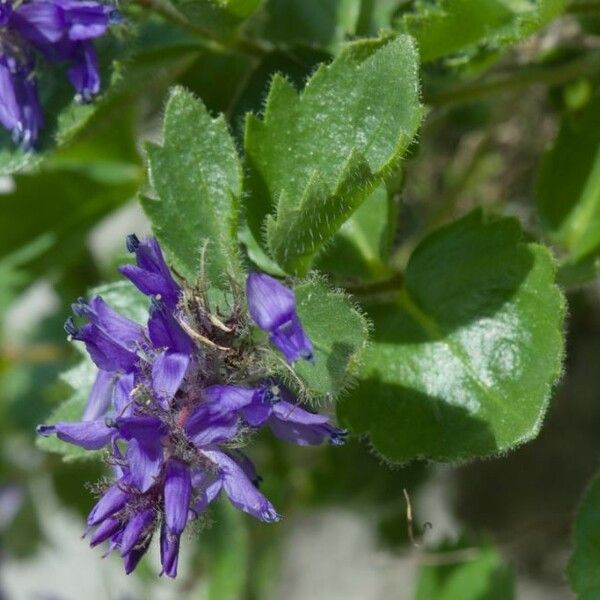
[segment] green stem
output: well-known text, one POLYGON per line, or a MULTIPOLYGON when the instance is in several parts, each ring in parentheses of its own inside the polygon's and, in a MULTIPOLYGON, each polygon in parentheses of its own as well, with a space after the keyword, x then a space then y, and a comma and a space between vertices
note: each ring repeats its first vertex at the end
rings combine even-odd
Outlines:
POLYGON ((441 106, 474 101, 503 92, 516 90, 536 84, 557 85, 586 76, 596 76, 600 71, 600 51, 594 51, 569 62, 557 65, 535 66, 520 69, 514 72, 496 75, 477 82, 455 87, 436 94, 425 97, 425 103, 431 106, 441 106))
POLYGON ((359 284, 353 286, 351 285, 345 287, 346 291, 358 297, 375 296, 401 290, 403 286, 403 278, 401 273, 395 273, 392 277, 371 283, 359 284))

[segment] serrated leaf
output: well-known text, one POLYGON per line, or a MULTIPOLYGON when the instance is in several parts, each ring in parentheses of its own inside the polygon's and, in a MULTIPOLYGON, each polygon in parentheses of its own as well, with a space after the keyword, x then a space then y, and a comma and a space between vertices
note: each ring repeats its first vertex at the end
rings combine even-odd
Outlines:
POLYGON ((307 396, 319 398, 332 398, 337 396, 347 387, 356 371, 367 342, 368 330, 367 321, 353 305, 348 298, 339 292, 329 289, 323 282, 313 281, 300 284, 294 287, 297 303, 297 312, 306 332, 314 345, 314 365, 302 360, 294 364, 294 370, 301 380, 307 396))
POLYGON ((143 198, 142 204, 153 225, 153 229, 177 271, 192 283, 199 276, 201 267, 201 253, 206 243, 206 275, 213 285, 220 287, 226 280, 226 275, 237 268, 236 242, 237 228, 237 209, 241 191, 241 169, 235 146, 223 117, 212 119, 203 104, 190 93, 180 88, 175 88, 171 93, 165 112, 163 145, 148 144, 149 179, 157 199, 143 198))
POLYGON ((280 75, 274 78, 269 95, 263 121, 251 115, 247 120, 245 142, 248 166, 248 186, 251 192, 246 211, 250 227, 256 238, 260 239, 266 223, 267 245, 273 257, 288 273, 303 274, 307 272, 316 253, 399 161, 415 134, 421 118, 416 51, 412 40, 405 35, 390 39, 360 41, 347 46, 331 65, 321 67, 299 95, 280 75))
POLYGON ((580 114, 567 114, 563 117, 557 138, 553 145, 546 153, 542 162, 537 183, 537 204, 542 222, 552 239, 569 252, 565 262, 571 273, 586 273, 585 265, 589 265, 588 273, 593 277, 598 271, 594 266, 600 259, 600 96, 595 96, 580 114))
MULTIPOLYGON (((53 411, 46 422, 50 424, 60 421, 79 421, 84 410, 90 392, 96 377, 98 369, 87 355, 83 346, 79 343, 75 343, 78 350, 85 356, 80 363, 61 374, 61 379, 72 388, 73 393, 53 411)), ((90 292, 90 296, 98 293, 116 311, 144 325, 148 317, 148 299, 130 283, 126 281, 118 282, 97 287, 90 292)), ((43 450, 62 455, 65 461, 82 460, 88 460, 100 457, 101 452, 91 452, 64 442, 52 435, 51 437, 37 437, 36 442, 38 447, 43 450)))
POLYGON ((554 283, 555 268, 550 253, 542 246, 522 242, 518 222, 512 219, 484 221, 480 212, 476 212, 434 233, 419 245, 408 262, 403 289, 387 300, 364 306, 375 327, 372 343, 366 351, 358 386, 338 406, 339 419, 357 432, 369 432, 374 445, 388 460, 403 462, 420 457, 443 461, 456 461, 501 453, 537 436, 553 387, 560 375, 563 346, 564 299, 554 283))
POLYGON ((480 45, 494 46, 498 48, 516 43, 538 30, 563 11, 566 5, 566 0, 537 0, 525 3, 515 0, 438 0, 434 3, 421 1, 416 2, 413 12, 404 16, 399 24, 402 29, 416 38, 419 46, 421 59, 426 62, 480 45))
POLYGON ((567 567, 567 576, 572 589, 577 595, 578 600, 594 600, 600 596, 600 573, 598 569, 600 562, 600 476, 596 475, 587 490, 580 506, 575 520, 574 531, 574 549, 567 567))
POLYGON ((510 568, 506 566, 497 551, 490 544, 479 547, 466 547, 462 544, 455 545, 444 544, 443 548, 434 553, 428 552, 428 556, 439 557, 440 564, 422 566, 419 570, 415 600, 503 600, 512 600, 515 596, 515 587, 514 574, 510 568), (458 556, 468 548, 472 554, 465 560, 454 560, 444 563, 445 559, 452 558, 453 554, 458 556))
POLYGON ((381 185, 369 196, 357 210, 341 227, 334 237, 331 243, 316 260, 316 266, 320 271, 331 273, 338 277, 348 280, 358 279, 365 280, 379 279, 391 275, 391 270, 387 263, 391 249, 393 237, 395 211, 385 186, 381 185))

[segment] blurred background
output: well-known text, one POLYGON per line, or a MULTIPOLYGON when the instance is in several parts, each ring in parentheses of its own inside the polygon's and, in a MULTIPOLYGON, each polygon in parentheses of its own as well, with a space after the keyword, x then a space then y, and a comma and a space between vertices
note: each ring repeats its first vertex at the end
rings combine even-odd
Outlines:
MULTIPOLYGON (((77 360, 61 329, 71 302, 96 284, 117 279, 116 265, 125 261, 124 235, 149 233, 149 226, 134 196, 144 181, 143 140, 157 139, 166 89, 176 82, 191 88, 213 112, 224 112, 237 138, 245 111, 260 112, 273 71, 283 72, 298 85, 349 36, 330 21, 329 2, 316 2, 310 22, 295 7, 293 28, 276 20, 284 2, 266 2, 274 5, 268 30, 259 18, 254 26, 285 42, 258 58, 245 49, 215 50, 140 5, 123 6, 127 18, 122 38, 128 40, 130 78, 102 103, 88 125, 71 143, 51 153, 38 170, 0 179, 0 597, 10 600, 122 600, 186 598, 234 599, 347 600, 466 598, 435 593, 435 578, 457 576, 475 583, 482 568, 494 570, 496 583, 472 598, 570 599, 563 570, 571 550, 571 523, 582 492, 597 468, 600 445, 600 368, 600 285, 594 279, 581 286, 578 274, 564 275, 569 304, 566 363, 539 438, 502 458, 456 466, 415 463, 402 468, 387 467, 362 439, 352 438, 345 447, 295 448, 265 436, 258 440, 251 453, 264 479, 264 490, 285 517, 281 524, 263 525, 220 504, 213 511, 214 524, 187 538, 177 581, 158 579, 156 549, 133 575, 125 576, 117 556, 105 560, 82 539, 85 516, 95 500, 89 486, 101 477, 103 467, 95 462, 69 463, 35 448, 35 428, 69 392, 57 375, 77 360), (405 488, 412 503, 412 523, 408 524, 405 488)), ((535 209, 535 183, 543 151, 556 136, 562 114, 578 111, 588 103, 600 76, 600 5, 597 13, 565 15, 522 42, 494 54, 487 46, 474 57, 427 63, 422 74, 427 111, 419 141, 392 191, 398 209, 393 260, 401 267, 418 241, 432 229, 481 205, 500 213, 517 215, 531 236, 547 240, 535 209), (506 89, 489 83, 532 64, 553 77, 527 78, 506 89)), ((356 34, 367 35, 393 23, 413 3, 385 0, 356 34)), ((226 35, 233 26, 206 2, 192 3, 204 27, 226 35)))

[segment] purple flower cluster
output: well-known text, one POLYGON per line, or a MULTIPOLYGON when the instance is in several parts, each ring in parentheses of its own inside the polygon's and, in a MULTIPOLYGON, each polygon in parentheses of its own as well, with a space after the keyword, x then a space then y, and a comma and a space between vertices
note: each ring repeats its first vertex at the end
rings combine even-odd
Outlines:
POLYGON ((9 0, 0 0, 0 122, 11 134, 14 141, 26 149, 33 148, 43 125, 43 116, 39 101, 35 72, 36 62, 41 56, 48 62, 67 63, 67 76, 76 93, 76 100, 87 103, 100 91, 100 77, 96 53, 92 40, 104 34, 110 24, 120 18, 119 12, 112 6, 91 0, 27 0, 20 2, 9 0))
POLYGON ((113 311, 99 296, 73 304, 74 314, 87 322, 79 327, 71 317, 64 326, 71 338, 82 342, 99 370, 81 421, 39 426, 38 431, 92 451, 105 448, 116 479, 104 492, 88 517, 92 547, 108 540, 110 552, 117 549, 123 557, 126 573, 131 572, 148 548, 155 530, 159 529, 162 570, 167 576, 176 577, 180 538, 188 523, 197 518, 222 491, 235 507, 263 521, 272 523, 281 517, 258 488, 259 478, 250 459, 239 449, 251 432, 265 426, 281 439, 301 445, 315 445, 327 441, 341 445, 346 433, 330 424, 328 417, 303 409, 286 387, 266 371, 263 348, 250 335, 248 313, 290 363, 303 358, 312 360, 312 346, 298 318, 293 291, 267 275, 251 273, 246 282, 246 302, 233 300, 226 316, 211 310, 202 288, 180 287, 166 264, 157 241, 129 236, 127 246, 136 256, 137 265, 121 266, 121 271, 142 292, 151 297, 149 318, 145 328, 113 311))

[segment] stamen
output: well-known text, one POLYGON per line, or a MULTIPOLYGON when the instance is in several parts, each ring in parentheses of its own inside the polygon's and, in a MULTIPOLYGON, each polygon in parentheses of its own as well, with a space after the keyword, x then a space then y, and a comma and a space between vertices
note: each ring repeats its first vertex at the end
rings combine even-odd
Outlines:
POLYGON ((140 241, 138 237, 134 234, 129 234, 126 238, 126 245, 127 249, 130 253, 134 253, 140 245, 140 241))

